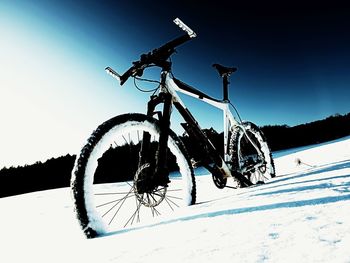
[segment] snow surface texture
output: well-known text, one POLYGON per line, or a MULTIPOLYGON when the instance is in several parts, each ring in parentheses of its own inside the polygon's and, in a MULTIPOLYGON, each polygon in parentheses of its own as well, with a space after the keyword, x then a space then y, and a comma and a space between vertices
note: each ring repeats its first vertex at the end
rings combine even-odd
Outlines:
POLYGON ((198 194, 197 205, 184 208, 148 226, 141 226, 116 232, 104 237, 89 240, 84 238, 72 211, 72 203, 68 188, 33 193, 0 199, 1 216, 0 221, 1 262, 156 262, 350 262, 350 136, 342 140, 306 149, 278 153, 279 157, 275 158, 277 177, 262 186, 235 190, 229 189, 217 190, 208 175, 200 175, 204 170, 197 170, 198 194))

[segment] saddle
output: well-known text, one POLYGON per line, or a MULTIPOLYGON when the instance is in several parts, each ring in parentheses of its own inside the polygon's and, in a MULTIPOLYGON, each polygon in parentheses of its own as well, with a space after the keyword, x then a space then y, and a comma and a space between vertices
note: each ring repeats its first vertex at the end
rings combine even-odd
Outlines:
POLYGON ((212 66, 216 69, 221 77, 228 76, 235 72, 236 70, 237 72, 237 68, 233 67, 226 67, 222 65, 218 64, 213 64, 212 66))

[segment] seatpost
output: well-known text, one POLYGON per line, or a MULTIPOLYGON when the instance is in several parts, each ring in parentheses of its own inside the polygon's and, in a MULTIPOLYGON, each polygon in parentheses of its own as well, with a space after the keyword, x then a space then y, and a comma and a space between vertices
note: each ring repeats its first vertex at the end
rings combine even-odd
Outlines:
POLYGON ((223 100, 227 102, 229 101, 228 92, 228 87, 229 83, 230 83, 228 79, 229 75, 227 74, 223 74, 223 100))

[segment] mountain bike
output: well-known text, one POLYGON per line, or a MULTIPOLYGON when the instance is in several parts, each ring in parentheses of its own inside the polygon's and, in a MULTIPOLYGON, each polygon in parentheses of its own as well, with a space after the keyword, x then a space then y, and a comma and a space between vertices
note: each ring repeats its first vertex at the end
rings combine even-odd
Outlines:
POLYGON ((236 119, 230 110, 231 104, 228 94, 229 76, 237 70, 233 67, 227 67, 217 64, 213 65, 223 80, 223 100, 215 99, 176 78, 172 73, 171 55, 175 52, 175 48, 196 37, 196 33, 178 18, 173 21, 186 33, 162 46, 142 55, 122 76, 108 66, 105 70, 122 85, 131 77, 140 80, 145 69, 156 66, 160 68, 160 79, 148 103, 147 114, 134 113, 119 115, 101 124, 93 133, 77 157, 72 174, 71 185, 77 217, 86 236, 90 238, 106 233, 112 229, 127 227, 140 222, 150 220, 154 217, 181 207, 196 204, 196 186, 193 163, 183 142, 170 128, 170 119, 174 107, 185 120, 181 124, 185 131, 187 141, 199 148, 201 158, 199 165, 203 166, 211 173, 215 186, 221 189, 225 187, 237 188, 262 183, 275 176, 274 164, 270 150, 263 134, 257 126, 250 122, 244 122, 236 119), (189 95, 222 110, 223 114, 223 154, 216 148, 180 98, 178 92, 189 95), (232 178, 232 186, 227 184, 229 178, 232 178))

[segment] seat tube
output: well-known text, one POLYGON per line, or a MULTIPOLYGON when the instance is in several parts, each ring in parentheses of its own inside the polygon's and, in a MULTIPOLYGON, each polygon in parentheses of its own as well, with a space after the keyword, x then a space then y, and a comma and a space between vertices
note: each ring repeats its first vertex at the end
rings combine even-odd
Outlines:
POLYGON ((223 76, 223 100, 225 101, 229 101, 228 90, 228 86, 229 82, 228 79, 228 75, 226 74, 224 75, 223 76))

